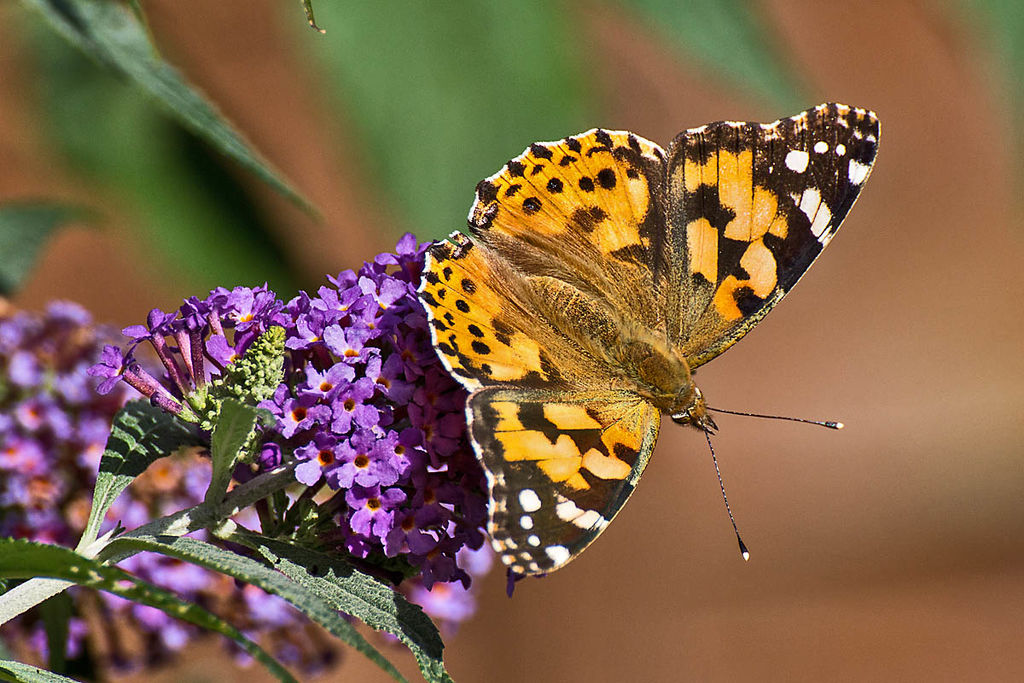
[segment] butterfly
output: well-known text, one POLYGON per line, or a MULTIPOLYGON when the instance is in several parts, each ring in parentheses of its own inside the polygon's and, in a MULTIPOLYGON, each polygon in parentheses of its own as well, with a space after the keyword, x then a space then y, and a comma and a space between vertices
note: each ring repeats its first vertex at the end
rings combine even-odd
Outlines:
POLYGON ((770 124, 722 121, 684 131, 665 149, 633 133, 595 129, 557 141, 535 143, 478 186, 469 217, 469 236, 458 232, 428 249, 419 295, 430 320, 432 341, 444 366, 470 392, 466 409, 470 441, 486 473, 489 489, 489 533, 502 561, 514 575, 545 574, 560 568, 579 555, 605 528, 633 492, 656 443, 662 414, 705 431, 714 426, 692 372, 736 343, 784 297, 832 239, 872 170, 880 128, 873 112, 830 102, 770 124))

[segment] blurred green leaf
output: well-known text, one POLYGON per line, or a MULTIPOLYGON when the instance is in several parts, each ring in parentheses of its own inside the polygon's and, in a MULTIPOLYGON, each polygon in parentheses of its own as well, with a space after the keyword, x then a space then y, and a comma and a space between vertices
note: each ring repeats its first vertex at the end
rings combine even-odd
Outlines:
POLYGON ((178 72, 160 57, 134 7, 118 0, 22 0, 36 11, 59 33, 82 51, 127 77, 132 84, 158 102, 183 125, 206 140, 290 199, 307 208, 311 206, 291 186, 258 152, 251 147, 215 107, 185 81, 178 72))
POLYGON ((50 670, 63 673, 66 666, 67 644, 70 622, 73 611, 72 602, 70 596, 67 592, 63 592, 43 602, 39 607, 47 638, 48 666, 50 670))
POLYGON ((37 667, 10 660, 0 660, 0 680, 16 683, 76 683, 75 680, 37 667))
POLYGON ((18 289, 30 271, 49 237, 66 223, 81 219, 84 214, 83 209, 55 203, 8 203, 0 207, 0 295, 10 295, 18 289))
POLYGON ((337 98, 346 115, 341 119, 356 124, 364 162, 383 190, 379 199, 422 238, 438 237, 463 227, 476 184, 537 139, 557 139, 597 125, 573 10, 562 3, 543 0, 500 2, 402 0, 389 3, 385 12, 378 3, 328 2, 317 5, 318 19, 330 29, 324 37, 309 41, 305 32, 298 34, 299 47, 311 52, 325 73, 326 92, 337 98))
MULTIPOLYGON (((1010 112, 1016 113, 1019 120, 1021 110, 1024 106, 1024 79, 1021 74, 1024 73, 1024 3, 1019 0, 962 0, 964 8, 971 11, 971 19, 980 20, 981 28, 989 34, 990 40, 985 41, 988 48, 994 52, 994 61, 1001 72, 999 76, 1006 86, 1008 93, 1007 102, 1010 112)), ((1024 128, 1016 124, 1011 131, 1019 155, 1024 152, 1024 128)), ((1017 163, 1019 180, 1024 183, 1024 163, 1017 163)))
POLYGON ((758 4, 744 0, 622 0, 624 5, 634 8, 667 42, 683 51, 687 58, 695 58, 705 67, 729 79, 736 85, 757 95, 786 112, 792 112, 806 108, 807 99, 803 94, 803 84, 777 43, 773 27, 765 21, 758 9, 758 4))
POLYGON ((90 185, 110 191, 151 245, 147 266, 175 277, 175 286, 202 291, 218 286, 253 285, 268 281, 279 293, 296 291, 295 269, 289 269, 284 247, 226 164, 226 159, 197 137, 161 113, 144 94, 84 57, 64 42, 52 39, 38 22, 24 21, 27 46, 32 50, 37 66, 36 90, 41 121, 74 170, 88 178, 90 185))

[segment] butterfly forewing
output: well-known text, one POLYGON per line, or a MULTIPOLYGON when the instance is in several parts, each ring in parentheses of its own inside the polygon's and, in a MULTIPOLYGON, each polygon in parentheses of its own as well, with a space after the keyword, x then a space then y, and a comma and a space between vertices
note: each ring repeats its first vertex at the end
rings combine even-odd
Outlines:
POLYGON ((770 124, 719 122, 684 132, 669 148, 669 230, 680 249, 674 271, 680 273, 676 298, 668 312, 675 342, 694 368, 717 356, 751 329, 795 284, 832 238, 857 196, 872 167, 878 143, 879 123, 872 112, 828 103, 770 124))
POLYGON ((522 272, 537 277, 556 278, 589 297, 603 301, 622 316, 637 317, 650 327, 660 324, 661 307, 657 305, 650 266, 652 250, 664 231, 664 213, 661 202, 665 152, 657 145, 632 133, 596 129, 555 142, 536 143, 478 186, 468 222, 473 235, 522 272))
POLYGON ((489 532, 503 562, 519 575, 552 572, 575 557, 602 532, 631 494, 656 442, 661 415, 654 407, 631 392, 619 391, 565 392, 494 388, 472 393, 468 406, 472 439, 488 475, 491 500, 489 532))

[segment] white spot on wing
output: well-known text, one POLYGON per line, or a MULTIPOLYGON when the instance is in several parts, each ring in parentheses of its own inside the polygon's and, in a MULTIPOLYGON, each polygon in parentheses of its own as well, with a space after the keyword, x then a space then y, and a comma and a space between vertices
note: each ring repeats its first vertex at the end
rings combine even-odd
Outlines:
POLYGON ((803 194, 799 206, 800 210, 806 215, 809 221, 813 222, 821 202, 820 192, 815 188, 807 188, 803 194))
POLYGON ((572 522, 577 526, 584 529, 589 529, 600 524, 601 522, 607 523, 601 514, 594 510, 587 510, 572 522))
POLYGON ((532 517, 529 515, 523 515, 520 519, 520 526, 524 529, 528 530, 533 528, 534 523, 532 517))
POLYGON ((590 529, 599 525, 603 528, 608 522, 598 511, 581 509, 572 501, 561 497, 555 508, 556 515, 562 520, 571 523, 581 529, 590 529))
POLYGON ((809 156, 806 151, 798 150, 792 150, 787 155, 785 161, 786 166, 791 170, 798 173, 803 173, 807 168, 809 160, 809 156))
POLYGON ((855 185, 860 185, 866 178, 870 170, 870 166, 861 163, 855 160, 851 160, 849 164, 848 173, 848 177, 850 182, 855 185))
POLYGON ((548 556, 556 565, 561 565, 570 559, 570 553, 566 547, 559 545, 554 545, 545 548, 545 551, 548 556))
POLYGON ((534 534, 529 536, 527 540, 530 545, 536 547, 540 546, 540 537, 534 534))
POLYGON ((818 141, 814 146, 814 151, 819 154, 824 153, 828 151, 829 147, 828 143, 824 141, 818 141))
POLYGON ((835 153, 839 156, 845 155, 846 151, 846 146, 841 143, 840 143, 836 146, 835 150, 835 153))
POLYGON ((557 516, 562 520, 568 522, 574 520, 582 511, 572 500, 564 499, 557 503, 555 510, 557 516))
POLYGON ((831 221, 832 215, 828 206, 823 201, 819 206, 818 210, 811 224, 811 231, 823 245, 827 241, 829 236, 825 233, 831 221))
POLYGON ((541 505, 541 502, 535 491, 531 489, 523 489, 519 494, 519 502, 523 509, 528 512, 534 512, 540 509, 541 505))

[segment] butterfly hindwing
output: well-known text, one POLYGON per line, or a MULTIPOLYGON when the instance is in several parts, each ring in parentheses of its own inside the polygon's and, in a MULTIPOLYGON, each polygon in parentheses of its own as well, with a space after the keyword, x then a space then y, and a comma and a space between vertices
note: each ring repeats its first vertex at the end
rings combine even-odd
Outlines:
POLYGON ((553 571, 571 560, 601 533, 629 497, 652 452, 660 425, 660 413, 649 403, 629 391, 558 392, 493 387, 472 393, 467 408, 472 440, 487 474, 491 499, 489 532, 503 562, 518 574, 535 574, 553 571))
POLYGON ((794 286, 835 234, 869 174, 877 151, 879 125, 872 112, 836 104, 823 104, 795 116, 767 124, 728 122, 714 123, 684 132, 670 145, 668 165, 669 225, 676 247, 679 299, 671 306, 680 312, 673 331, 677 344, 694 368, 718 355, 742 337, 794 286))

